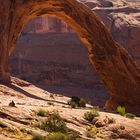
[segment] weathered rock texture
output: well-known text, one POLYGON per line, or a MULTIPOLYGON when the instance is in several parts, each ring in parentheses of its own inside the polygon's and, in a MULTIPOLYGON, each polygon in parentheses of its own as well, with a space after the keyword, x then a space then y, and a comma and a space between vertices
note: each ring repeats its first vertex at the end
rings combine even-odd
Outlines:
POLYGON ((70 26, 69 26, 61 20, 58 19, 53 17, 39 17, 32 19, 26 27, 23 32, 24 33, 41 33, 56 32, 67 32, 65 33, 69 32, 69 33, 73 32, 73 31, 70 26))
POLYGON ((7 81, 10 80, 10 76, 8 66, 8 58, 10 54, 11 54, 15 47, 16 42, 24 26, 32 17, 44 15, 49 15, 56 16, 63 20, 72 26, 73 28, 78 34, 83 43, 87 46, 90 60, 93 65, 95 65, 96 69, 107 87, 111 92, 111 100, 107 101, 106 106, 110 108, 115 108, 119 105, 124 105, 128 111, 135 112, 139 111, 140 104, 139 99, 140 101, 140 71, 137 67, 128 53, 124 48, 114 41, 112 37, 108 31, 105 27, 90 9, 75 0, 31 0, 29 1, 25 0, 19 1, 21 0, 11 0, 13 1, 5 0, 6 1, 0 0, 1 5, 0 14, 0 31, 0 59, 0 74, 2 79, 7 81))

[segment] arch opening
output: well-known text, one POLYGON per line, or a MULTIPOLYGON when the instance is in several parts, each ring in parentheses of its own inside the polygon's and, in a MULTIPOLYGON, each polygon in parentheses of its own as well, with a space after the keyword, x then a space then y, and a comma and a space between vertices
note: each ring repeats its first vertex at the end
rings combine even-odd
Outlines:
POLYGON ((91 105, 103 107, 106 101, 109 97, 109 93, 101 81, 91 63, 89 62, 87 49, 84 45, 80 40, 77 35, 72 28, 62 21, 56 18, 46 16, 44 17, 37 17, 29 21, 23 30, 18 40, 17 39, 17 44, 15 49, 10 57, 10 61, 11 73, 14 76, 32 83, 38 87, 50 92, 55 93, 69 97, 76 96, 82 97, 92 104, 91 105))
POLYGON ((82 42, 87 46, 88 50, 88 55, 91 62, 95 67, 100 76, 104 83, 111 93, 111 97, 109 101, 108 100, 105 106, 111 108, 115 108, 119 105, 125 106, 128 111, 135 112, 139 113, 140 101, 139 103, 140 97, 140 71, 137 67, 128 53, 124 48, 114 41, 111 35, 100 21, 90 9, 81 3, 75 0, 39 0, 41 1, 36 0, 30 1, 10 2, 6 0, 1 4, 9 3, 1 10, 7 14, 0 17, 4 23, 8 24, 0 24, 0 28, 2 28, 4 32, 1 32, 1 41, 0 39, 1 46, 1 50, 0 54, 1 58, 1 67, 0 71, 1 77, 4 81, 9 81, 10 77, 8 65, 8 60, 9 54, 11 54, 15 47, 16 42, 25 24, 32 18, 36 16, 48 15, 55 16, 63 20, 72 26, 79 36, 82 42), (10 10, 7 12, 5 11, 10 10))

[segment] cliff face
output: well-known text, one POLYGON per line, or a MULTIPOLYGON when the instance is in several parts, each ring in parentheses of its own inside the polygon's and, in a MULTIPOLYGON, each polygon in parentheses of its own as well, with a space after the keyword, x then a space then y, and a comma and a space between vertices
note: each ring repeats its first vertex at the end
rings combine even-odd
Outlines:
POLYGON ((64 22, 56 18, 50 17, 39 17, 32 19, 26 26, 23 32, 26 33, 41 33, 56 32, 73 32, 73 31, 70 26, 69 26, 64 22))
MULTIPOLYGON (((136 0, 134 4, 131 0, 129 1, 123 1, 119 0, 118 2, 112 1, 103 0, 101 1, 92 1, 84 0, 86 1, 81 1, 93 10, 100 18, 106 26, 116 40, 117 41, 125 47, 131 55, 139 67, 140 67, 140 43, 139 39, 140 33, 140 11, 139 9, 140 5, 140 1, 136 0)), ((39 33, 58 32, 70 32, 68 33, 74 32, 71 27, 67 25, 67 24, 60 20, 52 17, 41 17, 33 19, 27 24, 23 32, 26 33, 39 33)))

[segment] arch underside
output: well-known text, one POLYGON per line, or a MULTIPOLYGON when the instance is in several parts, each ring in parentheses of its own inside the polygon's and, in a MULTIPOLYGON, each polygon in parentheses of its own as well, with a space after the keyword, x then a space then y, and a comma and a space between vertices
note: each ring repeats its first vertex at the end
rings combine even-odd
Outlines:
POLYGON ((23 0, 15 0, 11 1, 7 0, 0 0, 1 5, 0 14, 0 31, 0 76, 3 81, 10 81, 10 77, 8 60, 9 56, 12 52, 16 46, 16 42, 19 36, 27 22, 32 18, 38 16, 49 16, 47 15, 55 16, 63 20, 71 26, 77 33, 82 41, 88 49, 88 54, 90 62, 94 65, 98 73, 106 86, 110 92, 111 96, 110 100, 106 102, 106 108, 115 108, 119 105, 124 105, 128 111, 134 112, 138 113, 140 106, 140 71, 126 50, 116 42, 114 40, 111 35, 95 14, 87 7, 81 3, 75 0, 29 0, 31 1, 23 0))

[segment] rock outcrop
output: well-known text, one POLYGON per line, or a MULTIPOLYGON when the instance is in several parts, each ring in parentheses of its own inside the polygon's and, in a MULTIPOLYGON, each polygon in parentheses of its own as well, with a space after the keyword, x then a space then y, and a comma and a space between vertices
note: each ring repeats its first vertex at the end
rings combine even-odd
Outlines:
POLYGON ((1 78, 7 81, 11 80, 9 76, 10 76, 8 68, 8 58, 10 54, 11 54, 15 47, 16 42, 20 33, 25 25, 32 17, 44 15, 49 15, 56 16, 63 20, 72 26, 73 28, 78 34, 83 43, 87 46, 88 50, 89 58, 92 64, 95 65, 96 69, 107 87, 111 92, 111 99, 107 102, 106 106, 110 108, 115 108, 119 105, 124 105, 127 109, 129 111, 138 113, 140 105, 139 101, 140 99, 140 71, 137 67, 128 53, 122 46, 115 42, 111 35, 105 27, 95 15, 91 10, 81 3, 80 3, 75 0, 43 0, 37 1, 39 0, 24 1, 26 0, 20 1, 12 1, 6 0, 4 1, 0 0, 1 4, 0 15, 0 20, 2 21, 0 24, 0 68, 0 72, 1 78))

